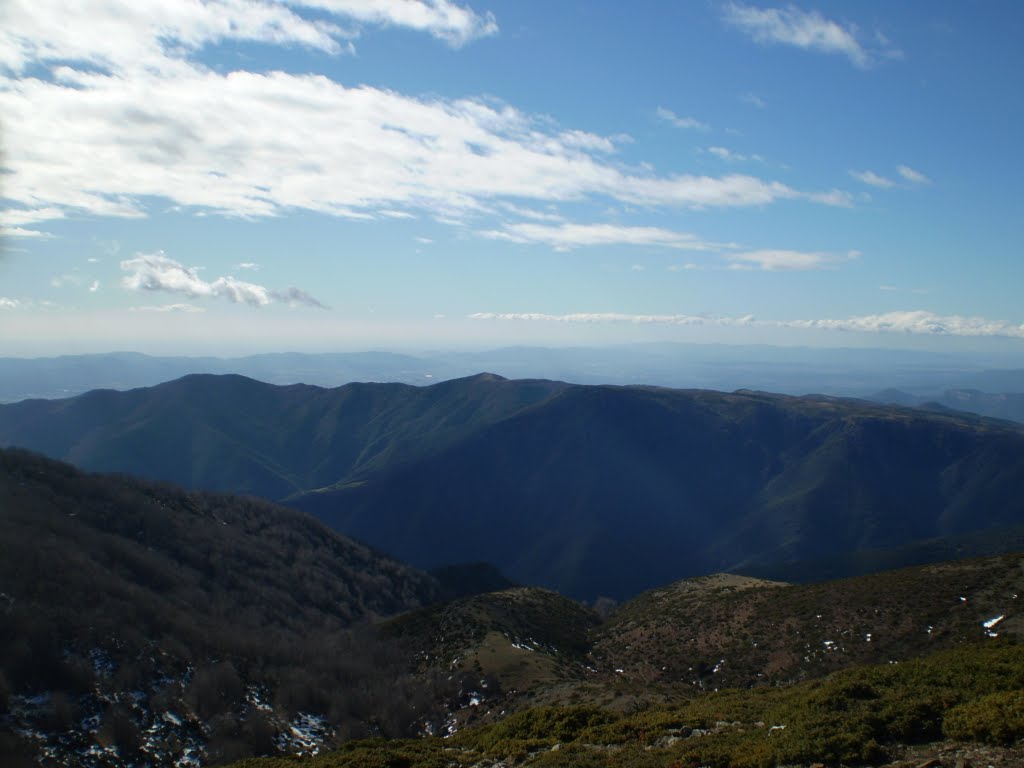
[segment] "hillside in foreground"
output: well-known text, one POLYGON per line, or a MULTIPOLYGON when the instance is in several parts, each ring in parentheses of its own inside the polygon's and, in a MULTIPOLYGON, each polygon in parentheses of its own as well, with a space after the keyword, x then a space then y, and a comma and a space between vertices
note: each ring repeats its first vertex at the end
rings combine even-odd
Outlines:
MULTIPOLYGON (((1017 767, 1024 761, 1024 656, 1017 643, 1024 629, 1020 601, 1024 586, 1024 554, 1003 557, 941 564, 821 584, 794 586, 725 574, 684 581, 653 590, 623 605, 604 621, 555 595, 538 590, 508 590, 413 612, 385 623, 387 634, 404 636, 419 668, 472 671, 482 683, 472 700, 451 716, 441 739, 351 741, 308 762, 311 768, 374 766, 496 768, 514 766, 768 768, 772 766, 888 766, 895 768, 1017 767)), ((290 764, 269 760, 240 763, 237 768, 276 768, 290 764)))
MULTIPOLYGON (((726 574, 675 582, 601 612, 539 587, 510 587, 442 602, 439 581, 333 533, 305 515, 249 498, 193 493, 124 477, 94 476, 22 451, 0 451, 0 541, 7 556, 0 563, 4 621, 0 626, 0 748, 6 765, 94 766, 211 765, 251 755, 322 754, 310 766, 673 765, 871 764, 919 749, 983 749, 996 766, 1024 734, 1024 658, 1015 642, 1024 628, 1018 597, 1024 594, 1024 554, 954 562, 817 584, 789 585, 726 574)), ((507 582, 491 568, 476 564, 444 576, 464 590, 474 578, 503 588, 507 582)))
MULTIPOLYGON (((444 740, 435 737, 413 741, 356 741, 307 762, 308 768, 354 768, 366 766, 402 766, 406 768, 506 768, 513 766, 592 768, 660 768, 679 766, 738 768, 872 766, 890 768, 956 768, 960 766, 1018 767, 1024 754, 1019 742, 1024 732, 1024 657, 1016 646, 1000 644, 967 647, 900 664, 873 665, 839 672, 827 678, 786 687, 713 692, 679 706, 657 707, 626 714, 588 706, 540 707, 525 710, 496 723, 468 729, 444 740)), ((272 759, 243 761, 234 768, 285 768, 294 762, 272 759)))
POLYGON ((14 754, 51 755, 59 765, 171 764, 203 755, 222 758, 269 751, 299 752, 331 733, 408 735, 416 718, 429 718, 434 701, 445 699, 447 682, 413 679, 405 662, 366 624, 373 619, 428 604, 441 596, 437 580, 335 533, 306 515, 252 498, 187 493, 173 487, 121 477, 85 475, 69 466, 19 451, 0 451, 0 700, 0 749, 5 765, 17 765, 14 754))

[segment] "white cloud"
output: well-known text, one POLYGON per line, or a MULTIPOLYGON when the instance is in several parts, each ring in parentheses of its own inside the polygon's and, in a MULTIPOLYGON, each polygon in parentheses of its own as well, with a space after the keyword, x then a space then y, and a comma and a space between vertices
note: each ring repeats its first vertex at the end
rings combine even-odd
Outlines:
POLYGON ((670 265, 667 269, 673 272, 690 271, 703 269, 698 264, 692 263, 686 263, 684 264, 676 264, 670 265))
POLYGON ((291 287, 283 291, 273 291, 270 295, 275 299, 287 303, 289 306, 294 307, 302 305, 325 309, 329 308, 307 292, 294 287, 291 287))
POLYGON ((538 211, 531 208, 527 208, 510 203, 501 203, 501 209, 522 218, 538 221, 557 222, 564 221, 564 217, 556 213, 545 211, 538 211))
POLYGON ((319 8, 336 14, 350 17, 364 23, 399 26, 426 32, 457 47, 477 38, 498 33, 498 25, 492 13, 488 12, 481 16, 471 9, 446 0, 289 0, 293 5, 319 8))
POLYGON ((177 72, 183 59, 206 45, 232 40, 281 45, 300 45, 334 55, 354 51, 351 41, 358 31, 341 27, 335 22, 356 22, 404 27, 425 32, 456 46, 499 31, 492 13, 481 15, 447 0, 282 0, 97 0, 87 3, 56 0, 7 0, 0 4, 0 65, 20 73, 39 60, 79 62, 109 70, 177 72), (294 9, 313 10, 324 13, 333 20, 307 18, 294 9))
POLYGON ((735 160, 739 157, 726 148, 722 147, 714 146, 708 148, 707 151, 711 154, 721 159, 728 161, 735 160))
POLYGON ((199 313, 206 312, 205 308, 200 307, 186 303, 174 303, 163 305, 148 305, 131 307, 128 311, 141 312, 162 312, 185 313, 199 313))
POLYGON ((67 285, 80 285, 82 281, 82 276, 72 273, 67 273, 51 278, 50 283, 51 287, 57 288, 61 288, 67 285))
POLYGON ((88 290, 93 293, 97 292, 100 288, 101 284, 99 280, 94 280, 89 286, 88 290))
POLYGON ((414 238, 416 242, 426 245, 431 244, 434 242, 432 238, 422 236, 418 236, 414 238))
POLYGON ((850 170, 850 175, 863 183, 879 188, 891 188, 896 184, 892 180, 877 174, 870 170, 862 171, 856 171, 850 170))
POLYGON ((730 268, 741 269, 756 267, 766 271, 803 271, 824 269, 840 263, 858 258, 860 254, 856 251, 850 251, 842 255, 823 252, 807 252, 791 250, 759 250, 755 251, 725 255, 733 263, 730 268))
POLYGON ((681 117, 677 115, 672 111, 666 108, 659 106, 655 112, 658 118, 678 128, 705 131, 710 129, 709 125, 692 117, 681 117))
POLYGON ((0 226, 10 227, 26 224, 31 224, 63 218, 64 213, 61 209, 52 207, 32 209, 7 209, 0 211, 0 226))
POLYGON ((922 335, 979 337, 1000 336, 1024 338, 1024 325, 986 319, 981 317, 955 315, 943 316, 923 310, 914 310, 853 317, 841 320, 825 320, 791 321, 785 325, 789 327, 810 328, 822 328, 832 330, 872 332, 892 332, 922 335))
POLYGON ((798 48, 846 56, 858 68, 867 68, 878 56, 897 57, 900 53, 893 48, 883 36, 875 35, 875 41, 881 48, 873 50, 866 48, 859 39, 858 31, 855 25, 849 24, 844 25, 829 19, 816 10, 804 11, 792 5, 781 8, 760 8, 734 2, 725 6, 724 19, 730 24, 740 29, 757 42, 790 45, 798 48))
POLYGON ((259 264, 254 262, 242 262, 235 265, 235 269, 258 271, 260 268, 259 264))
POLYGON ((5 310, 12 310, 20 308, 23 304, 18 300, 0 296, 0 309, 5 310))
POLYGON ((174 72, 179 68, 182 58, 208 44, 231 40, 300 45, 336 54, 346 49, 339 41, 351 35, 330 22, 308 20, 278 2, 242 2, 238 0, 147 0, 143 3, 132 0, 98 0, 89 3, 54 0, 6 0, 0 7, 0 63, 18 73, 41 60, 83 63, 108 70, 174 72))
POLYGON ((631 267, 631 271, 637 272, 641 272, 646 270, 646 267, 640 264, 633 264, 631 267))
MULTIPOLYGON (((145 217, 154 199, 183 210, 246 217, 273 216, 298 209, 354 219, 407 218, 424 209, 437 220, 463 224, 467 217, 513 201, 544 204, 599 198, 625 204, 692 208, 764 205, 784 198, 830 205, 851 205, 851 198, 841 191, 804 191, 753 176, 660 176, 647 167, 629 167, 608 157, 627 136, 606 137, 556 126, 548 117, 529 115, 492 99, 415 98, 373 87, 346 87, 324 76, 237 71, 225 74, 203 67, 193 56, 204 46, 229 40, 300 46, 337 54, 352 31, 298 12, 313 7, 335 19, 407 26, 458 44, 496 29, 491 18, 446 0, 293 0, 289 2, 226 0, 96 0, 91 4, 11 0, 0 4, 0 71, 50 71, 50 77, 0 77, 0 114, 4 115, 8 169, 4 194, 14 207, 0 215, 4 235, 46 237, 16 224, 58 219, 72 212, 96 216, 145 217)), ((680 126, 701 128, 704 124, 662 108, 658 114, 680 126)), ((534 211, 538 221, 555 215, 534 211)))
POLYGON ((887 284, 879 285, 879 290, 886 292, 894 292, 899 290, 896 286, 887 284))
POLYGON ((898 173, 905 179, 908 181, 919 184, 926 184, 931 183, 931 179, 924 174, 916 170, 905 165, 901 165, 897 167, 898 173))
POLYGON ((974 316, 949 315, 943 316, 923 310, 913 310, 871 315, 855 316, 843 319, 783 320, 760 320, 751 315, 733 316, 689 315, 685 314, 657 315, 618 313, 570 313, 566 314, 481 312, 468 315, 472 320, 509 321, 529 321, 590 324, 595 323, 618 323, 699 326, 784 328, 811 330, 815 329, 846 332, 881 333, 898 333, 916 335, 973 337, 1001 337, 1024 338, 1024 324, 1017 324, 974 316))
POLYGON ((727 148, 718 146, 712 146, 707 149, 707 152, 727 162, 739 162, 756 161, 760 162, 764 159, 759 155, 755 154, 749 155, 733 152, 727 148))
POLYGON ((516 223, 507 225, 503 229, 483 231, 478 234, 486 238, 521 243, 548 245, 558 251, 567 251, 577 247, 618 245, 655 246, 686 250, 716 251, 736 246, 732 244, 724 244, 707 242, 692 234, 654 227, 625 226, 612 224, 585 224, 565 223, 558 225, 549 225, 533 223, 516 223))
POLYGON ((659 176, 606 163, 603 156, 511 107, 474 100, 421 100, 370 87, 348 88, 321 76, 238 72, 225 75, 193 69, 170 79, 146 73, 130 78, 76 72, 73 84, 25 78, 0 91, 0 112, 7 116, 10 173, 4 194, 27 205, 44 201, 49 209, 75 209, 102 216, 143 216, 145 197, 162 198, 183 207, 249 217, 269 216, 297 208, 343 217, 366 218, 376 211, 421 208, 448 219, 510 199, 556 202, 598 197, 645 205, 699 207, 764 205, 779 199, 800 199, 832 205, 849 204, 833 192, 804 192, 752 176, 659 176))
POLYGON ((803 197, 814 202, 835 207, 853 207, 853 199, 852 195, 844 190, 834 189, 827 192, 805 194, 803 197))
POLYGON ((188 268, 159 252, 155 254, 139 254, 120 263, 121 270, 128 273, 122 280, 122 285, 129 290, 180 293, 193 298, 224 298, 233 303, 244 303, 254 307, 265 306, 275 300, 287 302, 291 305, 302 304, 323 307, 321 303, 300 289, 290 288, 285 291, 271 291, 261 285, 237 280, 233 276, 219 277, 211 283, 200 278, 197 268, 188 268))
MULTIPOLYGON (((14 237, 48 239, 54 237, 51 233, 30 229, 26 229, 20 225, 56 220, 64 217, 64 213, 60 208, 49 206, 41 208, 11 208, 0 210, 0 237, 14 237)), ((4 78, 0 77, 0 86, 4 78)))
POLYGON ((9 237, 30 238, 49 239, 54 237, 54 234, 36 230, 31 230, 19 227, 12 227, 0 226, 0 237, 9 237))
POLYGON ((747 92, 739 95, 738 97, 741 102, 751 105, 759 109, 763 109, 767 107, 767 104, 765 100, 753 92, 747 92))
POLYGON ((726 318, 701 315, 672 314, 649 315, 621 313, 572 313, 559 315, 542 313, 485 313, 472 313, 468 318, 477 320, 528 321, 537 321, 567 323, 627 323, 641 325, 653 324, 666 325, 728 325, 732 326, 749 325, 754 322, 752 317, 734 318, 726 318))
POLYGON ((848 193, 838 190, 808 193, 796 190, 780 182, 766 181, 750 175, 732 174, 721 177, 682 175, 664 178, 620 177, 616 198, 628 202, 647 205, 675 205, 694 208, 765 205, 781 199, 801 199, 832 206, 849 207, 853 203, 848 193))

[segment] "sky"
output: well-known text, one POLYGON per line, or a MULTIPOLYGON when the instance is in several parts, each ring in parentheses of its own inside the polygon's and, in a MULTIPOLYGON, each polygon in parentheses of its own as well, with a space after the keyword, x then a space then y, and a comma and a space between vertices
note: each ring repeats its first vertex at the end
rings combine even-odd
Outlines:
POLYGON ((25 356, 118 350, 187 354, 629 343, 655 341, 998 351, 1024 360, 1024 261, 1021 244, 1024 113, 1024 6, 1018 2, 829 2, 468 0, 1 0, 0 22, 0 354, 25 356))

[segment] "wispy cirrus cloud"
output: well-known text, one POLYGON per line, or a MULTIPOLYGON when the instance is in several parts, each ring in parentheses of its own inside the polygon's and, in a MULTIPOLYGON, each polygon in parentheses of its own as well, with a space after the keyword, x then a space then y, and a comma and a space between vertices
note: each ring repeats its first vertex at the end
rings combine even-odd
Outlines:
POLYGON ((813 252, 779 249, 767 249, 724 255, 732 263, 730 268, 741 269, 747 268, 768 271, 805 271, 827 269, 842 263, 857 259, 861 254, 853 249, 843 254, 824 252, 813 252))
POLYGON ((869 170, 861 171, 856 171, 850 170, 851 177, 867 185, 884 189, 893 187, 895 183, 894 181, 869 170))
POLYGON ((656 111, 656 116, 663 121, 668 123, 678 128, 692 130, 706 131, 710 130, 710 125, 693 117, 685 117, 675 114, 672 110, 659 106, 656 111))
POLYGON ((59 304, 49 300, 43 300, 28 298, 22 298, 18 299, 6 297, 0 297, 0 310, 26 310, 59 311, 65 308, 59 304))
POLYGON ((137 312, 177 313, 202 313, 207 311, 205 308, 186 303, 174 303, 162 305, 146 305, 130 307, 128 311, 137 312))
POLYGON ((8 209, 0 210, 0 237, 6 237, 48 239, 55 237, 50 233, 39 230, 25 228, 21 225, 29 224, 29 225, 44 221, 62 219, 65 213, 60 209, 53 206, 42 208, 8 209))
POLYGON ((287 303, 290 307, 303 306, 308 306, 323 309, 329 309, 329 307, 318 300, 306 291, 294 287, 290 287, 282 291, 271 291, 270 295, 273 299, 287 303))
POLYGON ((900 333, 919 335, 981 337, 1005 337, 1024 338, 1024 325, 976 316, 952 315, 940 315, 924 310, 909 310, 853 317, 844 319, 830 319, 795 321, 788 322, 786 327, 801 328, 815 328, 844 331, 900 333))
POLYGON ((502 313, 485 312, 470 314, 469 318, 475 320, 530 321, 591 324, 598 323, 627 323, 637 325, 668 325, 691 326, 717 325, 722 326, 748 325, 754 322, 753 317, 741 318, 717 317, 706 315, 670 314, 638 314, 602 312, 596 313, 578 313, 558 314, 536 313, 502 313))
POLYGON ((742 102, 760 109, 765 109, 767 106, 767 102, 757 94, 752 92, 745 92, 738 95, 738 99, 742 102))
POLYGON ((52 277, 50 283, 51 287, 56 288, 60 288, 68 286, 79 286, 83 281, 83 276, 75 273, 67 273, 52 277))
POLYGON ((742 162, 753 161, 762 162, 763 158, 757 154, 747 155, 733 151, 721 146, 712 146, 707 148, 708 153, 726 162, 742 162))
POLYGON ((482 231, 477 233, 486 238, 528 244, 545 244, 557 251, 568 251, 578 247, 615 245, 654 246, 685 250, 706 251, 717 251, 736 247, 735 244, 708 242, 693 234, 655 227, 627 226, 612 224, 587 224, 565 223, 550 225, 534 223, 517 223, 506 225, 503 229, 482 231))
POLYGON ((906 165, 899 165, 897 170, 901 177, 908 181, 918 184, 927 184, 931 183, 931 179, 924 174, 906 165))
POLYGON ((54 237, 53 233, 48 233, 43 231, 27 229, 20 227, 12 227, 0 226, 0 237, 32 238, 45 239, 50 239, 54 237))
MULTIPOLYGON (((849 175, 861 182, 877 188, 888 189, 896 186, 897 182, 889 178, 876 173, 870 170, 860 171, 851 170, 849 175)), ((896 171, 903 180, 918 185, 931 184, 931 179, 924 174, 906 165, 898 165, 896 171)))
POLYGON ((884 36, 876 35, 872 46, 863 42, 856 25, 840 23, 827 18, 817 10, 805 11, 793 5, 780 8, 762 8, 732 1, 724 6, 723 17, 727 23, 741 30, 756 42, 787 45, 803 49, 844 56, 858 68, 867 68, 880 57, 892 58, 900 56, 900 52, 888 43, 884 36))
POLYGON ((640 325, 706 326, 779 328, 869 333, 890 333, 927 336, 992 337, 1024 338, 1024 324, 988 319, 979 316, 941 315, 924 310, 908 310, 848 317, 843 319, 775 320, 761 320, 752 315, 734 316, 720 316, 701 314, 638 314, 606 312, 554 314, 530 312, 522 313, 479 312, 468 316, 471 320, 574 323, 588 324, 601 323, 624 323, 640 325))
POLYGON ((283 301, 293 306, 301 304, 321 308, 325 306, 304 291, 293 287, 283 291, 274 291, 257 284, 238 280, 232 276, 219 277, 212 281, 202 280, 196 267, 189 268, 159 252, 154 254, 139 254, 120 263, 121 270, 127 273, 122 279, 122 286, 128 290, 173 293, 178 293, 193 298, 223 298, 232 303, 242 303, 255 307, 265 306, 275 301, 283 301))
POLYGON ((496 34, 500 30, 492 12, 479 14, 468 7, 445 0, 288 0, 291 4, 301 7, 316 8, 364 23, 403 27, 427 33, 457 48, 472 40, 496 34))

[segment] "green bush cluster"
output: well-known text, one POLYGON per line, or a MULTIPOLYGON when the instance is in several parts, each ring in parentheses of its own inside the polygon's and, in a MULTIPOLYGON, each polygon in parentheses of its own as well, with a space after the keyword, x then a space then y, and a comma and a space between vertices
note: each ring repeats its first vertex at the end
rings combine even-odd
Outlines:
POLYGON ((946 715, 943 725, 944 732, 949 738, 964 741, 976 741, 997 744, 1011 744, 1024 738, 1024 690, 1011 690, 997 692, 963 704, 954 708, 946 715))
MULTIPOLYGON (((361 766, 435 768, 473 765, 483 760, 503 760, 530 766, 634 768, 699 765, 714 768, 766 768, 788 764, 864 765, 882 762, 893 744, 923 742, 946 738, 1010 744, 1024 737, 1024 654, 1016 644, 995 642, 980 646, 967 646, 905 663, 860 667, 789 687, 725 691, 708 694, 677 708, 652 708, 626 716, 591 707, 545 707, 518 712, 497 723, 466 730, 447 740, 351 742, 342 749, 311 761, 310 768, 361 766)), ((245 768, 270 768, 287 763, 251 762, 245 768)))

